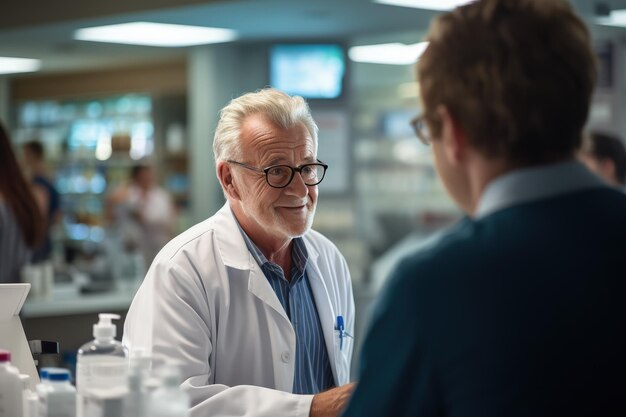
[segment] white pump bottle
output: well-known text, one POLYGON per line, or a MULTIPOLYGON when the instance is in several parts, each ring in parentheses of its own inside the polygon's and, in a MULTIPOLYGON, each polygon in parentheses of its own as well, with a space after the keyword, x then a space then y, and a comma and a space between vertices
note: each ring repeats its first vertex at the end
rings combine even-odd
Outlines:
POLYGON ((127 361, 127 352, 120 342, 115 340, 116 332, 116 326, 112 323, 112 319, 119 319, 120 315, 101 313, 99 317, 99 322, 93 326, 93 332, 94 340, 84 345, 78 350, 77 359, 77 377, 76 382, 77 394, 77 417, 84 417, 85 401, 90 392, 102 392, 126 385, 127 361))

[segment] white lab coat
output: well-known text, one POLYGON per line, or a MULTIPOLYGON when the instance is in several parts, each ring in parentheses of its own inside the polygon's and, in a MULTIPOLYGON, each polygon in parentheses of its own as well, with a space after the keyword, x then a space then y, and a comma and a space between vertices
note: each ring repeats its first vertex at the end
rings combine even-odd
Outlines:
MULTIPOLYGON (((173 359, 181 364, 183 387, 191 397, 191 416, 308 417, 313 396, 292 394, 296 341, 295 332, 283 308, 264 274, 248 250, 227 202, 219 212, 173 239, 156 257, 134 299, 125 322, 123 342, 129 349, 143 348, 158 359, 173 359)), ((344 337, 342 348, 335 326, 338 316, 343 316, 347 333, 354 334, 354 302, 349 272, 344 258, 330 241, 315 231, 310 231, 303 237, 309 256, 306 269, 317 308, 336 385, 349 383, 349 372, 354 339, 344 337)))

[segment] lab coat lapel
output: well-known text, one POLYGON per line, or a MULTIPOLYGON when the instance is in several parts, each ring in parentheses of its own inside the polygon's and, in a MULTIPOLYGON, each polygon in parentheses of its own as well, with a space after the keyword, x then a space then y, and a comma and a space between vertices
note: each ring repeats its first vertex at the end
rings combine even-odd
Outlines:
POLYGON ((260 268, 253 259, 251 261, 252 265, 250 271, 248 286, 248 290, 267 305, 273 309, 278 313, 289 323, 290 323, 289 319, 283 307, 270 284, 260 268))
POLYGON ((290 323, 287 315, 267 279, 249 251, 242 236, 231 209, 227 202, 218 213, 216 220, 224 232, 217 235, 218 243, 224 264, 228 267, 249 271, 248 284, 248 291, 274 310, 281 316, 290 323))
MULTIPOLYGON (((216 237, 222 259, 226 267, 236 269, 243 273, 237 274, 237 279, 245 279, 246 275, 248 280, 247 290, 262 302, 269 315, 275 315, 276 326, 270 326, 268 330, 275 358, 280 356, 286 347, 295 356, 296 338, 294 329, 281 303, 257 262, 249 251, 242 236, 230 207, 227 202, 216 217, 220 230, 216 237)), ((293 386, 295 366, 293 360, 287 365, 279 360, 273 360, 275 386, 279 389, 290 392, 293 386)))
POLYGON ((336 341, 334 328, 336 317, 336 313, 330 297, 326 283, 318 266, 318 253, 308 244, 307 249, 309 258, 306 266, 309 281, 313 294, 324 337, 332 371, 336 384, 340 384, 337 372, 337 360, 335 343, 336 341))

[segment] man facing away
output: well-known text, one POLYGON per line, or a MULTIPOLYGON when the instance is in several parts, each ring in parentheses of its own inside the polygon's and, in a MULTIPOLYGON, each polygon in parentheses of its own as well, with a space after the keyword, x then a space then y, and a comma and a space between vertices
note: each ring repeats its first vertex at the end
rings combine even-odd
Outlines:
POLYGON ((437 17, 428 32, 429 45, 417 65, 423 103, 423 115, 415 120, 418 136, 431 144, 437 172, 452 198, 468 215, 433 244, 403 260, 395 270, 378 305, 363 349, 360 380, 344 416, 452 416, 456 417, 547 416, 625 416, 626 334, 626 283, 623 260, 626 247, 626 196, 600 181, 575 159, 597 72, 587 29, 564 0, 479 0, 437 17))
POLYGON ((323 179, 327 166, 317 159, 317 128, 303 99, 289 96, 273 88, 237 97, 222 109, 214 140, 216 171, 227 201, 224 207, 209 219, 191 228, 168 243, 155 259, 131 306, 125 323, 124 342, 132 352, 135 348, 147 349, 156 359, 173 359, 181 364, 182 388, 190 394, 192 401, 191 414, 195 416, 254 416, 262 417, 299 416, 336 416, 343 408, 352 389, 349 379, 352 341, 344 332, 352 333, 354 328, 354 304, 349 272, 344 258, 330 241, 311 229, 318 196, 318 185, 323 179), (340 321, 344 331, 336 330, 340 321))

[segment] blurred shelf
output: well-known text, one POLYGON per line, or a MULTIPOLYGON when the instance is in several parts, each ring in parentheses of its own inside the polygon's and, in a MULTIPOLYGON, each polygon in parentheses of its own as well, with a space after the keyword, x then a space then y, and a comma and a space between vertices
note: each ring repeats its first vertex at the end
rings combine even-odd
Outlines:
POLYGON ((55 316, 73 315, 89 313, 99 313, 109 311, 119 311, 128 309, 134 296, 134 291, 115 291, 88 295, 80 294, 63 294, 54 293, 51 299, 33 299, 29 298, 25 303, 22 312, 22 318, 33 318, 55 316))

